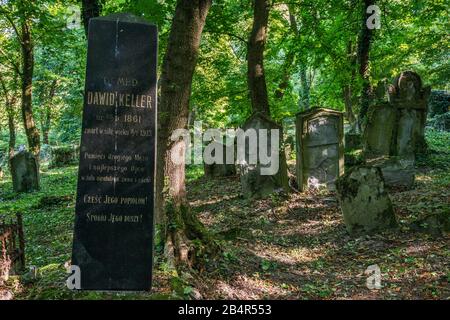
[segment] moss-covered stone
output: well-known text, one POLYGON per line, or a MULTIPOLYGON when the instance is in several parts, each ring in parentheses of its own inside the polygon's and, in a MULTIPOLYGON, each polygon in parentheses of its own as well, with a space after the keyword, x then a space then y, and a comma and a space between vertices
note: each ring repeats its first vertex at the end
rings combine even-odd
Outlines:
POLYGON ((338 179, 337 184, 337 190, 338 198, 346 227, 350 234, 373 233, 390 228, 395 227, 397 224, 390 199, 384 188, 384 184, 380 169, 375 167, 365 166, 357 166, 350 169, 345 175, 338 179))
POLYGON ((51 148, 51 160, 50 167, 56 168, 58 167, 62 167, 73 164, 77 163, 79 155, 79 147, 71 145, 67 145, 69 146, 56 146, 51 148))
POLYGON ((39 190, 39 165, 37 160, 35 156, 29 152, 23 151, 16 154, 11 160, 11 170, 13 183, 13 187, 14 191, 19 192, 29 192, 35 190, 39 190))

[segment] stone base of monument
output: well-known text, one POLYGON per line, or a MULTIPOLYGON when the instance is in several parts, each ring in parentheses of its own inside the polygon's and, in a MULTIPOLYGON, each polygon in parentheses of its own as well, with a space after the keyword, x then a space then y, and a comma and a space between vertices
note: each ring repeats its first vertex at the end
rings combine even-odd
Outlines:
POLYGON ((385 186, 390 187, 403 187, 408 189, 413 188, 415 179, 414 160, 402 159, 395 157, 385 159, 377 159, 366 162, 369 164, 380 168, 381 170, 385 185, 385 186))
POLYGON ((16 154, 11 160, 11 168, 13 187, 14 192, 29 192, 35 190, 39 190, 39 166, 37 160, 33 154, 27 151, 23 151, 16 154))
POLYGON ((356 166, 347 171, 343 176, 338 179, 336 184, 337 190, 337 194, 346 227, 350 234, 358 234, 373 233, 398 226, 390 199, 386 192, 380 168, 368 166, 356 166))

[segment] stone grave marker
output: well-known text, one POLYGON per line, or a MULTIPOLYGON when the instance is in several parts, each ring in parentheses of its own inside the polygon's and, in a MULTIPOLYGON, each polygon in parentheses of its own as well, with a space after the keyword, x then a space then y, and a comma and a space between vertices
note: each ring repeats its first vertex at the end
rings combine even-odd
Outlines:
POLYGON ((11 158, 11 168, 13 187, 14 192, 29 192, 35 190, 39 190, 39 165, 37 160, 35 156, 31 153, 27 151, 20 151, 11 158))
POLYGON ((431 87, 423 87, 421 78, 417 73, 410 71, 405 71, 395 78, 393 85, 389 87, 388 93, 390 102, 398 112, 398 119, 397 132, 394 151, 396 156, 414 158, 416 154, 426 150, 425 136, 424 136, 427 113, 428 105, 428 98, 431 91, 431 87))
POLYGON ((246 133, 253 129, 256 132, 258 139, 257 145, 251 145, 247 137, 245 137, 245 146, 240 145, 239 140, 239 136, 237 143, 238 147, 237 154, 243 153, 244 157, 239 165, 239 170, 241 186, 244 196, 249 197, 264 197, 276 191, 283 191, 287 193, 290 191, 287 173, 287 167, 285 154, 282 143, 283 136, 282 127, 261 113, 254 113, 244 124, 242 128, 246 133), (271 151, 271 129, 279 130, 278 151, 278 160, 279 166, 277 172, 272 175, 262 174, 262 170, 271 166, 260 163, 253 164, 249 161, 252 157, 259 158, 261 140, 259 135, 260 129, 267 130, 267 150, 271 151))
POLYGON ((80 154, 72 264, 80 268, 81 289, 98 290, 150 290, 152 273, 155 153, 156 135, 157 27, 127 13, 91 19, 89 26, 87 65, 80 154))
POLYGON ((429 87, 423 88, 420 76, 412 71, 405 71, 395 78, 394 83, 388 87, 388 102, 381 103, 374 105, 369 108, 364 134, 364 157, 367 163, 379 167, 387 186, 397 186, 412 187, 414 183, 414 163, 416 154, 424 151, 426 147, 424 134, 428 104, 429 87))
POLYGON ((335 181, 344 171, 344 144, 343 121, 343 113, 335 110, 320 108, 314 108, 297 114, 296 123, 297 152, 296 163, 297 180, 300 191, 303 191, 309 188, 318 188, 324 186, 333 191, 335 181))
POLYGON ((388 156, 393 153, 393 139, 395 139, 397 128, 397 111, 394 106, 388 103, 379 103, 381 104, 374 105, 370 107, 367 116, 367 120, 363 135, 364 145, 364 152, 365 158, 374 158, 388 156))
POLYGON ((369 233, 377 232, 398 226, 396 220, 390 199, 384 187, 384 182, 382 177, 380 168, 369 166, 355 166, 348 170, 343 176, 339 178, 336 184, 337 188, 337 194, 347 231, 352 234, 369 233))

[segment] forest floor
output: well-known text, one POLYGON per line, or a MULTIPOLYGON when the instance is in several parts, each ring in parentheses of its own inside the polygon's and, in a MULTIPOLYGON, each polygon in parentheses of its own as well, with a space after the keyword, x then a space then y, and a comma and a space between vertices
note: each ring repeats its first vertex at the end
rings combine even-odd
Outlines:
POLYGON ((77 168, 75 166, 49 170, 43 166, 41 191, 27 194, 16 194, 11 191, 10 176, 0 181, 0 214, 24 213, 27 267, 36 266, 36 276, 29 272, 24 275, 11 277, 0 291, 0 299, 168 299, 172 298, 237 299, 450 299, 450 235, 436 236, 412 230, 410 224, 427 213, 450 214, 450 134, 427 131, 427 137, 430 151, 417 160, 416 184, 412 190, 391 190, 390 194, 400 226, 397 230, 371 236, 352 237, 347 234, 335 195, 327 192, 293 193, 289 195, 276 195, 260 200, 246 199, 241 196, 238 177, 210 179, 204 177, 201 167, 193 167, 188 170, 188 196, 191 205, 202 221, 216 236, 224 252, 193 277, 175 278, 164 263, 159 248, 155 257, 153 293, 72 292, 65 287, 66 272, 65 267, 70 261, 72 239, 77 168), (377 264, 381 270, 381 290, 369 290, 366 286, 366 267, 377 264))

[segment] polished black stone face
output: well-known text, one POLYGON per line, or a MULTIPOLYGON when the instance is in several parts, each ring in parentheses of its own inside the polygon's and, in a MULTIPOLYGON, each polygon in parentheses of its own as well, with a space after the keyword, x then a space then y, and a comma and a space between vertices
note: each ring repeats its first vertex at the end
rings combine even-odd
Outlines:
POLYGON ((81 267, 81 289, 100 290, 147 290, 151 289, 153 232, 155 148, 156 138, 156 103, 157 27, 131 16, 123 14, 91 19, 89 27, 87 68, 80 154, 72 264, 81 267))

